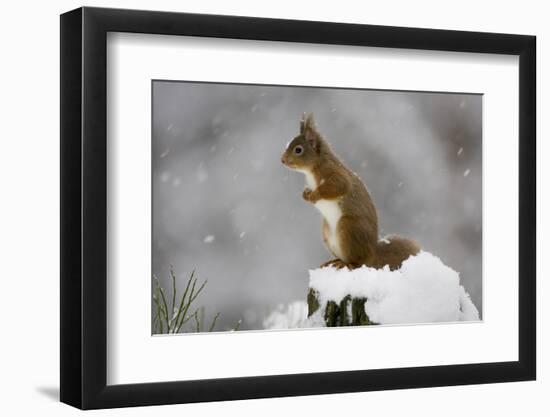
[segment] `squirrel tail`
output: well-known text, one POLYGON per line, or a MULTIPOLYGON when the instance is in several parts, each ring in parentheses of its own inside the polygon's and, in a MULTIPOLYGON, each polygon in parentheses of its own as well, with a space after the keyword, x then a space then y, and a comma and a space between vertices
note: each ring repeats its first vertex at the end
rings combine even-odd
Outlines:
POLYGON ((400 268, 404 260, 419 253, 420 249, 419 245, 415 241, 398 236, 389 236, 382 239, 377 242, 376 259, 376 268, 381 268, 387 265, 393 270, 400 268))

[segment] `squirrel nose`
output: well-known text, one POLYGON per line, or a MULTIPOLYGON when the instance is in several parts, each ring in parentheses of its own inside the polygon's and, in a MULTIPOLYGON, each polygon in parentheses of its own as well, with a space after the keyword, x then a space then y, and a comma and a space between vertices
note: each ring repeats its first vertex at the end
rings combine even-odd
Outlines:
POLYGON ((285 163, 285 159, 284 154, 281 158, 281 161, 284 165, 285 163))

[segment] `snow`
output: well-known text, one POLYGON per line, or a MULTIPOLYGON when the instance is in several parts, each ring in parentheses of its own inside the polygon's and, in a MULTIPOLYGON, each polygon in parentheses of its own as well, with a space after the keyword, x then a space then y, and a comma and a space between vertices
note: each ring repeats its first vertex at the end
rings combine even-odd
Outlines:
POLYGON ((470 169, 466 169, 463 174, 464 177, 467 177, 470 173, 470 169))
POLYGON ((280 329, 312 328, 325 327, 325 324, 322 311, 321 309, 317 310, 313 315, 308 318, 307 315, 308 309, 306 301, 295 301, 286 306, 280 305, 263 320, 263 328, 271 330, 280 329))
POLYGON ((208 171, 205 169, 204 164, 205 163, 201 162, 198 167, 197 172, 197 180, 199 183, 203 183, 208 180, 209 174, 208 176, 208 171))
POLYGON ((469 295, 461 285, 459 291, 460 304, 460 308, 459 321, 479 321, 479 313, 477 309, 471 300, 469 295))
POLYGON ((264 328, 268 329, 324 327, 323 308, 328 301, 340 301, 349 294, 354 298, 367 298, 365 310, 371 321, 380 324, 416 324, 442 322, 479 321, 479 312, 460 283, 459 273, 445 265, 439 258, 428 252, 424 251, 404 261, 400 269, 392 271, 387 267, 380 269, 370 268, 365 266, 354 270, 327 267, 310 270, 310 287, 317 291, 321 308, 307 319, 307 304, 303 301, 296 301, 285 307, 281 305, 264 320, 264 328))
POLYGON ((213 235, 208 235, 203 239, 204 243, 213 243, 215 240, 215 236, 213 235))
POLYGON ((322 268, 310 271, 310 287, 318 291, 320 304, 324 306, 330 300, 339 301, 349 294, 353 297, 368 299, 364 309, 372 321, 381 324, 429 323, 438 322, 469 321, 479 320, 479 313, 460 283, 459 274, 448 266, 444 265, 440 259, 428 252, 422 252, 406 260, 399 270, 392 271, 387 267, 380 269, 364 267, 353 270, 344 269, 338 270, 332 267, 322 268))
POLYGON ((463 152, 463 147, 461 147, 457 152, 457 156, 460 156, 463 152))
POLYGON ((263 322, 264 329, 285 329, 303 327, 303 324, 307 317, 307 303, 300 301, 295 301, 286 306, 280 304, 263 322))

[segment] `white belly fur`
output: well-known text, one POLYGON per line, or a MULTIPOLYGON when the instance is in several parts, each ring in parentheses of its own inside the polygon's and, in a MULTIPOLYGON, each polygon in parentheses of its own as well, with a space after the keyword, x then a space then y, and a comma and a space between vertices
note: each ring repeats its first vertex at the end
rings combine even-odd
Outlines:
MULTIPOLYGON (((342 259, 342 253, 339 240, 336 231, 338 223, 342 215, 341 208, 336 200, 320 199, 314 205, 321 213, 328 226, 328 230, 326 234, 327 243, 330 249, 336 257, 342 259)), ((317 188, 318 184, 314 176, 310 171, 300 170, 300 172, 304 173, 306 180, 306 186, 313 191, 317 188)))

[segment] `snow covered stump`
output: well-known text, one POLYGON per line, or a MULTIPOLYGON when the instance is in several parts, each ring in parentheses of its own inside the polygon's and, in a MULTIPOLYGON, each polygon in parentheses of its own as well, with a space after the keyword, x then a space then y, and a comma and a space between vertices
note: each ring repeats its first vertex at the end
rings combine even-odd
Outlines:
POLYGON ((404 261, 400 269, 392 271, 387 266, 382 269, 363 267, 352 270, 327 267, 311 270, 309 289, 307 300, 308 308, 308 322, 321 323, 328 327, 380 324, 429 323, 438 322, 469 321, 479 320, 479 312, 460 283, 458 273, 442 263, 440 259, 427 252, 422 252, 404 261))
MULTIPOLYGON (((347 295, 339 302, 331 300, 326 302, 324 309, 323 319, 327 327, 366 325, 378 324, 370 321, 365 311, 365 306, 366 298, 352 298, 351 295, 347 295)), ((318 311, 319 307, 319 294, 316 289, 310 288, 308 292, 307 302, 308 306, 308 318, 318 311)))

